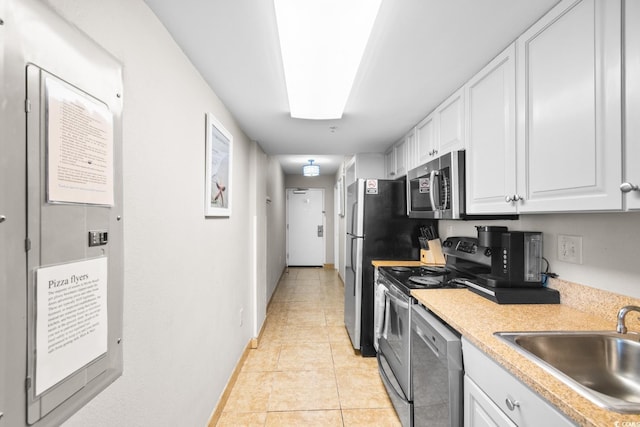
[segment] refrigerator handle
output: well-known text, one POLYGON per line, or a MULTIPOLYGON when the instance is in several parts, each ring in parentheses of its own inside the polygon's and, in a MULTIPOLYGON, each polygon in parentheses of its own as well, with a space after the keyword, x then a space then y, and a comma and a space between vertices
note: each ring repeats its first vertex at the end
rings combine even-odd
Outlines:
POLYGON ((352 205, 351 220, 351 226, 350 230, 353 235, 358 235, 357 230, 355 230, 355 225, 354 223, 356 219, 358 201, 357 201, 352 205))
POLYGON ((353 268, 356 267, 356 266, 354 262, 354 258, 353 254, 356 237, 350 236, 351 240, 350 251, 350 256, 351 262, 350 267, 353 273, 354 277, 353 296, 357 295, 356 294, 356 287, 357 281, 356 272, 357 268, 353 268))

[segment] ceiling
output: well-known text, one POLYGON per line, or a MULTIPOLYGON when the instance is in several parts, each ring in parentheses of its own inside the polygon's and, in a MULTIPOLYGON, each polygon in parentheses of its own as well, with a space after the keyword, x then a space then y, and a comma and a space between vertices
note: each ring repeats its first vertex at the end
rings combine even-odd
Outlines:
POLYGON ((394 143, 555 4, 557 0, 383 0, 376 22, 342 118, 338 120, 314 120, 294 119, 290 116, 272 0, 145 0, 210 86, 230 111, 249 138, 258 142, 264 151, 280 160, 285 174, 300 174, 302 165, 313 159, 320 165, 322 174, 334 174, 346 154, 383 152, 394 143))

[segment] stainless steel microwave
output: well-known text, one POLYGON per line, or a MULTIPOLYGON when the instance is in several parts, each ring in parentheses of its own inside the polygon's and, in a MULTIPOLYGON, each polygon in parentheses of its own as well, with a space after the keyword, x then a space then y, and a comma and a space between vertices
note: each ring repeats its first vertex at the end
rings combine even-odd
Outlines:
POLYGON ((455 219, 463 218, 465 214, 465 151, 453 151, 407 172, 407 194, 408 214, 410 218, 455 219))

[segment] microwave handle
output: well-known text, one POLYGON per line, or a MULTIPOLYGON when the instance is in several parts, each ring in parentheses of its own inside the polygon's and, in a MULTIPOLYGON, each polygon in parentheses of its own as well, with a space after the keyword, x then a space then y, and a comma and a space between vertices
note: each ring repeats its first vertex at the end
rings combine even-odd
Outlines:
POLYGON ((439 185, 437 185, 435 181, 437 176, 439 175, 439 171, 433 169, 430 173, 430 189, 429 193, 431 204, 432 207, 434 211, 440 209, 439 201, 439 199, 437 204, 435 198, 435 193, 438 192, 439 194, 439 185))
POLYGON ((450 209, 451 207, 449 199, 449 193, 450 183, 446 181, 448 181, 447 175, 443 173, 442 178, 444 185, 444 200, 441 206, 442 211, 443 210, 447 210, 448 205, 450 209))

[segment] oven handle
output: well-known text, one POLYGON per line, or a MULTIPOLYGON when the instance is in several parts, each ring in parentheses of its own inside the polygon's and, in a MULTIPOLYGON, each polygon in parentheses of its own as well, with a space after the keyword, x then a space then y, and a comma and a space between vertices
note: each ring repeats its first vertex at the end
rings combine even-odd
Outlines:
POLYGON ((383 367, 382 363, 380 359, 382 357, 379 351, 376 356, 378 364, 378 368, 379 372, 382 377, 383 381, 390 385, 389 386, 388 389, 391 389, 396 396, 401 400, 406 402, 408 401, 406 397, 402 394, 394 387, 387 374, 383 367))
MULTIPOLYGON (((385 292, 385 293, 389 298, 393 300, 396 305, 403 309, 410 309, 410 300, 396 296, 394 292, 394 288, 392 287, 385 292)), ((395 292, 399 292, 400 291, 395 291, 395 292)))
POLYGON ((438 357, 440 357, 440 355, 438 349, 429 339, 426 335, 420 328, 419 326, 414 324, 414 329, 418 335, 429 349, 438 357))

